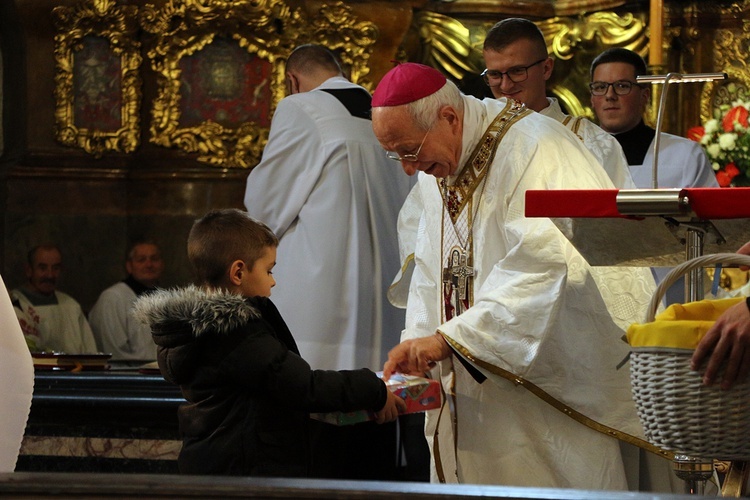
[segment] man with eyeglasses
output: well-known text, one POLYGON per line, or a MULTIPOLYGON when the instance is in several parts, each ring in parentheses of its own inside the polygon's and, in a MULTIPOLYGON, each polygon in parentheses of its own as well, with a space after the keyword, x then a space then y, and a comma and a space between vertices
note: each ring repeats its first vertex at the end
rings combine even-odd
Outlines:
POLYGON ((554 60, 548 56, 545 39, 539 28, 531 21, 520 18, 509 18, 495 24, 487 33, 484 43, 483 52, 486 68, 482 76, 495 98, 511 98, 525 103, 527 107, 561 123, 582 140, 587 149, 594 155, 618 188, 630 188, 635 187, 629 174, 625 157, 617 141, 595 124, 583 117, 572 117, 563 112, 556 98, 547 97, 546 86, 554 68, 554 60))
MULTIPOLYGON (((603 129, 613 135, 625 153, 633 180, 638 188, 649 188, 653 187, 652 172, 655 130, 644 123, 643 116, 650 98, 650 86, 636 83, 637 76, 648 74, 646 64, 642 57, 633 51, 622 48, 613 48, 604 51, 595 58, 591 65, 590 77, 591 104, 603 129)), ((703 187, 719 187, 706 154, 699 144, 686 138, 662 132, 660 142, 658 177, 659 188, 703 187)))
MULTIPOLYGON (((539 487, 622 490, 641 486, 630 483, 618 435, 648 447, 633 404, 628 371, 615 369, 629 351, 621 339, 625 327, 642 318, 653 291, 653 281, 647 269, 606 269, 591 267, 550 219, 524 217, 525 194, 528 189, 599 189, 613 186, 609 178, 581 141, 556 122, 506 98, 480 100, 460 93, 456 85, 435 69, 416 63, 399 64, 382 78, 373 95, 372 127, 388 158, 399 162, 406 175, 418 174, 418 181, 399 217, 399 236, 407 234, 409 255, 402 255, 402 279, 392 285, 407 312, 401 343, 393 348, 383 369, 385 378, 396 372, 429 375, 441 381, 447 395, 443 409, 428 411, 425 431, 433 453, 432 481, 539 487)), ((671 474, 669 461, 663 460, 665 474, 671 474)))
MULTIPOLYGON (((288 93, 275 110, 261 162, 248 174, 244 203, 250 215, 266 223, 280 239, 277 253, 279 264, 273 269, 278 281, 272 297, 294 335, 302 355, 313 367, 335 370, 363 367, 379 370, 390 347, 397 343, 405 313, 389 304, 386 295, 394 270, 400 268, 396 227, 398 212, 413 183, 394 168, 375 139, 370 123, 370 92, 345 78, 335 54, 321 45, 304 45, 295 49, 286 60, 285 74, 288 93)), ((394 479, 396 461, 396 427, 365 424, 337 428, 325 423, 315 424, 314 473, 316 477, 383 480, 394 479)))
MULTIPOLYGON (((636 77, 647 73, 646 63, 641 56, 630 50, 622 48, 612 48, 604 51, 592 61, 590 75, 591 104, 603 129, 614 136, 625 153, 633 180, 638 188, 652 188, 655 130, 645 124, 643 118, 650 96, 650 86, 637 84, 636 77)), ((718 183, 705 151, 697 142, 671 134, 661 132, 657 183, 659 188, 704 187, 718 187, 718 183)), ((665 305, 685 302, 684 278, 677 281, 665 294, 665 305)), ((661 282, 671 268, 652 268, 656 281, 661 282)))

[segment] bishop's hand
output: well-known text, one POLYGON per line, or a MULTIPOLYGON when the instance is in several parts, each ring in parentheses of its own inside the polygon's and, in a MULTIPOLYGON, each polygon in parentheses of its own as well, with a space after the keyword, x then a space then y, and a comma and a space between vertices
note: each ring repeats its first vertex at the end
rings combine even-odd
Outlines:
POLYGON ((438 361, 445 359, 450 356, 451 350, 446 341, 439 332, 429 337, 407 340, 397 345, 389 352, 389 356, 383 368, 383 379, 387 381, 393 373, 397 372, 410 375, 423 376, 438 361))

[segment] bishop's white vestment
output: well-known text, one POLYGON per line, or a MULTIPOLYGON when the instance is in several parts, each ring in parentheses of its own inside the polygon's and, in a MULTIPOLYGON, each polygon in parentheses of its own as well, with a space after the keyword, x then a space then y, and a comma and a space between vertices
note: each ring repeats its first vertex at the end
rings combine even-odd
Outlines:
POLYGON ((541 110, 540 114, 550 117, 562 123, 578 137, 582 140, 587 149, 593 154, 605 170, 616 188, 623 189, 633 189, 635 185, 630 173, 627 160, 618 141, 611 135, 584 117, 573 117, 564 113, 561 108, 557 99, 548 97, 549 106, 541 110))
MULTIPOLYGON (((628 366, 617 369, 630 350, 621 338, 628 324, 642 320, 654 286, 648 270, 592 268, 548 218, 524 218, 525 192, 530 189, 582 189, 613 188, 610 180, 589 151, 558 122, 535 113, 513 111, 513 101, 464 97, 465 107, 462 151, 457 174, 444 181, 422 173, 402 212, 399 224, 409 241, 399 242, 404 249, 415 248, 414 255, 403 255, 401 279, 409 281, 406 324, 401 340, 442 333, 455 355, 438 363, 433 375, 442 379, 448 405, 428 413, 426 432, 433 454, 433 481, 585 489, 628 489, 628 480, 618 439, 652 449, 645 441, 631 395, 628 366), (493 124, 499 144, 495 154, 476 145, 493 143, 484 133, 493 124), (464 299, 454 286, 468 275, 472 279, 464 299), (460 246, 469 246, 468 267, 450 265, 461 260, 460 246), (469 307, 462 314, 455 316, 456 303, 469 307), (501 127, 493 120, 502 112, 506 117, 501 127), (482 158, 489 158, 489 163, 482 168, 482 158)), ((396 303, 403 283, 395 282, 391 292, 396 303)), ((669 461, 656 457, 669 474, 669 461)))
POLYGON ((404 312, 390 305, 386 296, 388 286, 399 263, 396 223, 399 209, 414 182, 404 175, 398 163, 388 160, 375 137, 370 120, 353 116, 339 100, 325 91, 331 89, 365 89, 340 77, 333 77, 312 91, 288 96, 280 102, 274 114, 268 141, 261 161, 248 176, 245 203, 250 215, 266 223, 280 239, 274 273, 277 283, 272 292, 272 298, 294 335, 302 355, 313 367, 324 369, 381 368, 389 350, 397 344, 404 321, 404 312))

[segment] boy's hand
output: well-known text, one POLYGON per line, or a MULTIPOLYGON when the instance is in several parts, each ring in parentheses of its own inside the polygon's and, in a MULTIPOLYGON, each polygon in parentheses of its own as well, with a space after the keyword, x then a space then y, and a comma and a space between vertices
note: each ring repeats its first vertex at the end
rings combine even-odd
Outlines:
POLYGON ((383 408, 375 413, 377 423, 380 424, 393 421, 398 417, 400 413, 406 411, 406 404, 403 399, 397 396, 389 390, 387 390, 387 399, 383 408))

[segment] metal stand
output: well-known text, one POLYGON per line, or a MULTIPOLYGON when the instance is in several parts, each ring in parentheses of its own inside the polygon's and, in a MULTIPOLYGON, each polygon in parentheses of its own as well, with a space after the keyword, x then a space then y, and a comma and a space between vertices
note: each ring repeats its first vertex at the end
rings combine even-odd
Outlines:
MULTIPOLYGON (((695 302, 704 298, 703 269, 695 269, 690 271, 685 280, 685 302, 695 302)), ((692 227, 687 229, 686 242, 686 261, 703 255, 703 247, 704 231, 700 229, 692 227)))
POLYGON ((693 457, 685 455, 675 455, 673 463, 673 469, 678 478, 684 480, 684 492, 687 494, 704 495, 706 481, 712 477, 714 468, 713 464, 713 460, 693 457))

